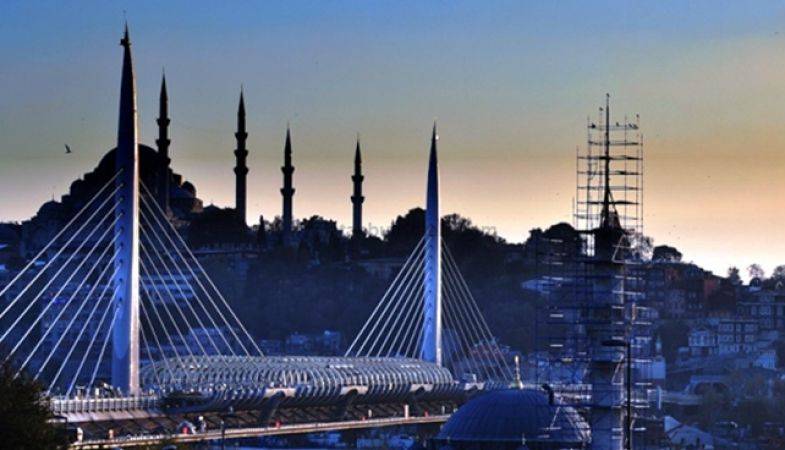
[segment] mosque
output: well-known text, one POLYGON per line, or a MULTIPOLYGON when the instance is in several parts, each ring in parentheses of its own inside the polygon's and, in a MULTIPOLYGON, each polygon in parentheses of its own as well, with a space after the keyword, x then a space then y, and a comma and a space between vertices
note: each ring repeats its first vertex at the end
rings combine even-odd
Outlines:
POLYGON ((515 379, 507 389, 491 390, 481 394, 462 405, 458 409, 442 427, 439 432, 432 440, 432 447, 441 450, 580 450, 590 448, 591 432, 589 425, 576 408, 568 404, 547 384, 540 386, 525 386, 521 380, 519 360, 516 356, 515 379))
MULTIPOLYGON (((590 443, 590 434, 587 423, 573 407, 563 404, 546 385, 540 388, 522 387, 519 370, 516 383, 511 388, 488 392, 478 396, 458 409, 433 440, 433 444, 440 449, 479 449, 483 448, 533 450, 568 449, 585 449, 590 443)), ((205 207, 194 186, 171 168, 167 87, 165 76, 161 83, 157 123, 158 131, 155 148, 139 143, 139 170, 143 191, 150 195, 178 229, 187 233, 190 225, 207 215, 212 207, 205 207)), ((71 184, 69 191, 59 202, 53 200, 42 205, 34 217, 21 224, 22 255, 32 255, 41 248, 104 186, 109 183, 116 173, 116 147, 106 153, 96 168, 71 184)), ((224 210, 242 233, 251 234, 246 222, 248 168, 245 161, 248 156, 245 101, 241 90, 238 104, 235 157, 235 208, 224 210)), ((282 209, 278 242, 289 246, 294 239, 293 203, 295 191, 293 180, 294 170, 291 131, 287 126, 283 155, 282 209)), ((358 139, 354 157, 353 189, 351 197, 352 209, 352 239, 362 237, 363 180, 361 151, 358 139)))
MULTIPOLYGON (((181 233, 187 234, 192 223, 217 220, 229 221, 233 235, 250 236, 251 230, 246 223, 247 205, 247 178, 249 171, 245 161, 249 153, 246 144, 247 137, 244 95, 241 89, 237 114, 235 161, 235 204, 233 209, 223 210, 213 206, 205 207, 203 202, 197 195, 196 187, 171 168, 169 128, 171 121, 168 112, 168 97, 165 75, 161 82, 157 123, 158 132, 155 148, 139 143, 140 178, 142 183, 181 233)), ((96 168, 71 184, 68 192, 58 201, 53 200, 45 203, 32 218, 22 223, 19 231, 20 253, 21 257, 29 257, 45 246, 98 190, 108 182, 115 173, 115 149, 111 149, 104 156, 96 168)), ((283 175, 281 224, 276 240, 286 245, 292 245, 296 242, 295 223, 293 208, 295 191, 293 177, 295 169, 292 158, 291 130, 287 127, 284 148, 284 162, 281 169, 283 175)), ((351 196, 352 210, 352 238, 363 236, 362 223, 362 207, 364 200, 362 189, 363 180, 360 144, 358 139, 354 157, 353 191, 351 196)), ((263 217, 259 220, 263 227, 263 217)))
POLYGON ((483 394, 461 406, 443 426, 433 441, 435 448, 442 450, 504 449, 515 450, 548 450, 587 449, 590 442, 590 434, 589 427, 585 420, 572 406, 563 405, 550 393, 542 389, 514 387, 509 389, 493 391, 483 394))

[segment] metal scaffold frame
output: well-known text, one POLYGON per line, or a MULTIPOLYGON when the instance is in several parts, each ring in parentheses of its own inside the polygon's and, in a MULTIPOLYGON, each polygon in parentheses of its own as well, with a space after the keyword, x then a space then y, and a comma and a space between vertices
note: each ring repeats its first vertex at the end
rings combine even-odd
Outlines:
POLYGON ((546 304, 538 316, 538 324, 537 345, 546 370, 537 370, 538 381, 554 385, 571 393, 565 401, 587 412, 592 430, 592 447, 596 449, 616 449, 631 446, 631 428, 636 409, 645 408, 645 385, 635 374, 646 362, 639 350, 648 333, 645 323, 638 319, 643 291, 640 261, 646 256, 646 241, 643 237, 643 140, 638 114, 632 122, 625 116, 622 122, 611 122, 609 96, 595 120, 587 119, 587 145, 576 149, 576 194, 573 213, 573 225, 577 233, 578 243, 565 242, 559 238, 547 241, 548 252, 543 257, 543 275, 549 286, 546 304))

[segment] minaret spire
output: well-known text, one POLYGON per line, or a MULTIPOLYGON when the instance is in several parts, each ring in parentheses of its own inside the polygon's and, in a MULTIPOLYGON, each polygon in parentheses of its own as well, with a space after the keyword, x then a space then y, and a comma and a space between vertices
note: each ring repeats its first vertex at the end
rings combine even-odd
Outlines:
POLYGON ((293 198, 295 191, 293 184, 292 176, 295 169, 292 164, 292 151, 290 129, 287 124, 286 137, 284 151, 284 164, 281 168, 283 175, 283 187, 280 192, 283 198, 282 223, 283 227, 283 243, 288 244, 291 236, 293 217, 293 198))
POLYGON ((139 177, 137 115, 134 71, 133 71, 128 27, 126 23, 124 36, 120 43, 124 50, 120 96, 117 145, 116 149, 117 187, 117 198, 115 234, 115 257, 116 273, 114 281, 118 293, 114 297, 116 317, 112 332, 113 339, 112 378, 112 385, 127 394, 136 394, 139 390, 139 244, 139 202, 138 181, 139 177))
POLYGON ((169 184, 170 180, 169 167, 171 160, 169 156, 169 146, 171 142, 168 133, 168 128, 170 121, 168 114, 168 98, 165 75, 162 73, 162 77, 159 100, 159 116, 156 121, 158 126, 158 136, 156 143, 160 160, 160 167, 158 175, 158 184, 157 188, 158 200, 160 206, 163 211, 168 211, 169 205, 169 184))
POLYGON ((442 365, 442 317, 441 260, 441 237, 439 203, 439 182, 437 148, 438 135, 435 121, 434 123, 431 141, 427 185, 425 236, 424 308, 423 337, 421 353, 422 359, 442 365))
POLYGON ((246 181, 248 170, 246 163, 246 158, 248 154, 246 147, 247 132, 246 131, 246 116, 244 100, 244 93, 242 87, 241 89, 237 117, 237 131, 235 135, 237 143, 237 147, 234 152, 236 159, 236 164, 234 170, 236 178, 236 195, 235 202, 236 212, 243 224, 246 224, 246 206, 247 202, 246 193, 246 181))
POLYGON ((609 94, 606 92, 605 119, 605 126, 603 144, 604 153, 602 158, 604 166, 603 199, 601 215, 601 226, 608 227, 612 226, 611 214, 612 198, 610 184, 610 129, 609 94))
POLYGON ((354 173, 351 178, 353 182, 353 194, 351 198, 353 207, 352 238, 357 240, 363 236, 362 223, 362 206, 365 198, 362 193, 362 184, 364 180, 364 176, 362 174, 362 167, 361 152, 359 135, 358 133, 356 145, 354 164, 354 173))

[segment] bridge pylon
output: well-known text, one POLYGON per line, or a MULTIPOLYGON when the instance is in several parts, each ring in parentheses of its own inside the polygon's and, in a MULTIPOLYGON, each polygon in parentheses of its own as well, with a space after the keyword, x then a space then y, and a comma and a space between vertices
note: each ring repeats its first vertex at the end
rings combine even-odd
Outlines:
POLYGON ((117 288, 114 304, 116 312, 116 322, 112 330, 112 368, 111 377, 112 385, 127 394, 136 394, 139 390, 139 340, 140 326, 139 313, 139 183, 138 137, 135 80, 132 62, 127 24, 121 45, 124 49, 116 155, 116 166, 118 175, 115 182, 117 187, 116 196, 117 200, 115 234, 114 240, 116 269, 114 283, 117 288))
POLYGON ((437 148, 438 135, 435 122, 432 133, 427 184, 425 223, 424 252, 424 302, 421 356, 423 360, 442 365, 442 291, 441 234, 439 204, 439 182, 437 148))
POLYGON ((484 381, 501 382, 505 387, 513 378, 510 364, 505 358, 505 353, 492 333, 449 248, 442 238, 439 204, 439 181, 437 148, 438 134, 434 123, 431 139, 427 185, 424 235, 417 243, 365 323, 345 353, 348 357, 394 357, 421 360, 448 369, 457 378, 473 382, 484 381))

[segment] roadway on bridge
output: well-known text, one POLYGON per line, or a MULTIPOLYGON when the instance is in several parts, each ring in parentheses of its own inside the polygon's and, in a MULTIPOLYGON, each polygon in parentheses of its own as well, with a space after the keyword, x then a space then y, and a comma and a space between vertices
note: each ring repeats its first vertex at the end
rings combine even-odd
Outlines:
POLYGON ((90 440, 72 444, 70 448, 82 450, 101 449, 120 447, 125 448, 154 445, 165 442, 174 444, 221 440, 222 436, 226 439, 237 439, 270 436, 288 435, 357 429, 426 424, 444 423, 450 418, 449 414, 427 416, 386 418, 357 420, 338 422, 328 422, 284 425, 269 427, 239 428, 227 429, 223 432, 219 429, 213 429, 202 433, 188 434, 178 434, 117 437, 113 439, 90 440))

